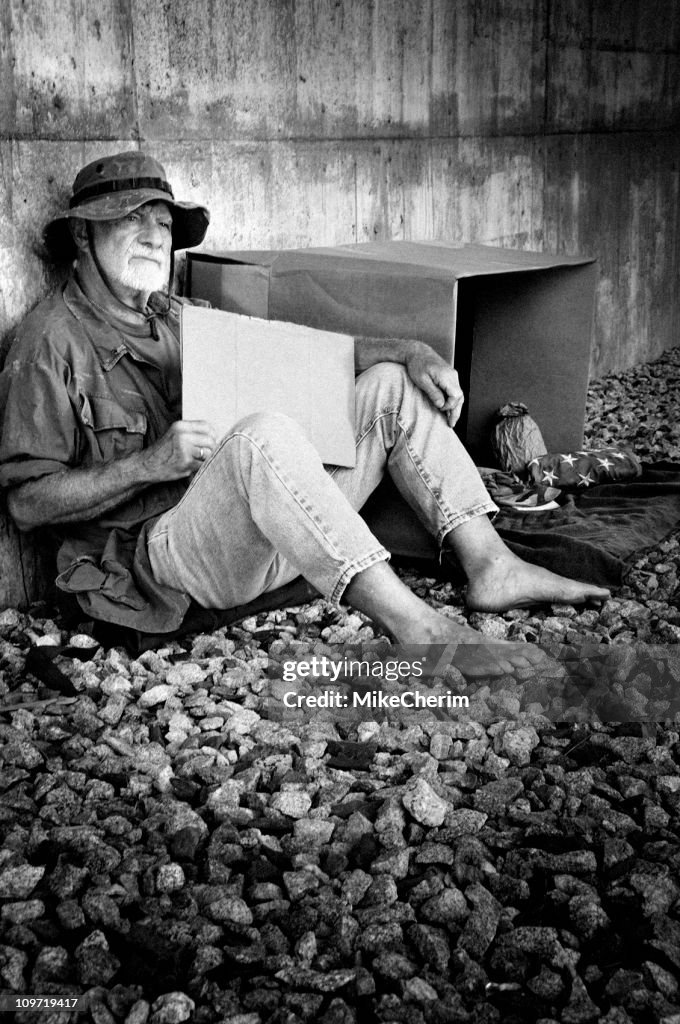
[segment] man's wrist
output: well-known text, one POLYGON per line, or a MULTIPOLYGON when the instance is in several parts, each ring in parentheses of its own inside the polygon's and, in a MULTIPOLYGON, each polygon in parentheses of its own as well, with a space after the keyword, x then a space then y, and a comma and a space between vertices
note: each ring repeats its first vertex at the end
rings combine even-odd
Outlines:
POLYGON ((417 369, 422 367, 422 360, 438 359, 439 357, 432 347, 426 343, 419 341, 414 341, 409 343, 409 347, 406 352, 404 363, 406 370, 410 373, 413 368, 417 369))
POLYGON ((139 474, 138 482, 143 485, 161 483, 166 481, 167 477, 158 461, 153 450, 150 446, 128 458, 135 460, 137 470, 139 474))
POLYGON ((436 355, 430 345, 416 339, 388 338, 379 339, 355 336, 355 360, 356 368, 360 371, 366 369, 378 362, 393 362, 402 365, 407 369, 415 360, 436 355))
POLYGON ((407 343, 405 363, 408 363, 409 360, 433 354, 434 350, 427 343, 417 340, 412 340, 407 343))

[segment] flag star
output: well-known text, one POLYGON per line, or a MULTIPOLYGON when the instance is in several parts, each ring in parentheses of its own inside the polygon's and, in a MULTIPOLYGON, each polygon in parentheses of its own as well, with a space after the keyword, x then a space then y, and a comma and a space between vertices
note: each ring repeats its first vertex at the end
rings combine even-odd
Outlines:
POLYGON ((570 453, 565 454, 559 456, 562 462, 569 464, 569 466, 573 466, 576 461, 577 461, 574 455, 570 453))
POLYGON ((576 454, 582 456, 587 456, 591 454, 591 452, 587 451, 577 451, 576 454))
POLYGON ((538 465, 539 461, 538 457, 537 457, 533 459, 528 463, 528 466, 537 465, 538 465))
POLYGON ((590 484, 596 482, 590 475, 590 471, 585 475, 580 473, 578 474, 579 478, 578 486, 588 487, 590 484))
POLYGON ((597 457, 597 461, 602 469, 608 470, 609 468, 614 466, 614 463, 607 458, 608 457, 602 458, 597 457))
POLYGON ((543 476, 543 481, 547 482, 552 486, 557 478, 557 474, 550 470, 546 470, 543 476))
POLYGON ((624 453, 618 452, 613 452, 612 454, 614 459, 615 458, 621 460, 625 460, 626 457, 624 453))

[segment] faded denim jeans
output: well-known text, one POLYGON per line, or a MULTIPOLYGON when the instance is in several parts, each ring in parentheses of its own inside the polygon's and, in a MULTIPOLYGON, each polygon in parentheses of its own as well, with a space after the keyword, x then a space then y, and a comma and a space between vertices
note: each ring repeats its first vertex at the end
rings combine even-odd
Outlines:
POLYGON ((387 471, 401 493, 440 546, 447 533, 469 519, 496 511, 474 464, 446 420, 397 363, 380 363, 361 374, 356 381, 356 464, 352 469, 326 466, 295 422, 283 415, 263 413, 247 416, 219 443, 175 507, 161 516, 149 535, 148 548, 153 575, 161 583, 189 593, 202 607, 231 608, 285 584, 301 574, 328 599, 336 604, 354 575, 389 556, 358 513, 387 471))

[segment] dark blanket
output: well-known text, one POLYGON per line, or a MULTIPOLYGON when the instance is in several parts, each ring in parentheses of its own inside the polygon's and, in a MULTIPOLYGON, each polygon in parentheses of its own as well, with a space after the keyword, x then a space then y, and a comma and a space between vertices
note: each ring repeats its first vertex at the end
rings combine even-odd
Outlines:
MULTIPOLYGON (((502 511, 495 517, 494 524, 500 535, 514 552, 527 561, 541 565, 566 576, 608 587, 619 586, 634 557, 659 543, 680 521, 680 464, 658 463, 643 466, 642 475, 633 481, 598 485, 572 495, 564 495, 559 509, 541 512, 502 511)), ((364 511, 371 527, 385 545, 399 556, 419 559, 437 557, 434 545, 411 511, 405 507, 393 487, 382 486, 364 511)))
POLYGON ((498 532, 512 550, 526 560, 570 577, 605 586, 620 585, 632 559, 660 542, 680 521, 680 465, 671 463, 644 464, 642 475, 633 481, 598 485, 580 493, 567 495, 565 503, 556 510, 534 513, 501 512, 493 522, 498 532))

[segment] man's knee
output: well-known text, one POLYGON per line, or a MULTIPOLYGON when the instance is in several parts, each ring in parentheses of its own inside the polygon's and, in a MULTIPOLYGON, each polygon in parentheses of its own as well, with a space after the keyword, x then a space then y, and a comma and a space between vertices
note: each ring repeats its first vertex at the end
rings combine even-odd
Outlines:
POLYGON ((244 437, 254 440, 274 440, 288 436, 300 436, 303 432, 299 424, 291 417, 284 413, 268 411, 259 411, 247 415, 237 422, 230 434, 237 437, 244 437))
POLYGON ((357 386, 377 395, 388 395, 403 394, 404 390, 411 386, 411 381, 405 368, 402 364, 386 361, 375 364, 360 374, 357 380, 357 386))
POLYGON ((268 411, 250 413, 240 419, 222 440, 205 467, 206 472, 210 475, 226 472, 228 478, 241 479, 248 473, 248 467, 275 462, 282 465, 290 465, 303 457, 309 461, 314 457, 314 450, 299 424, 287 414, 268 411))

